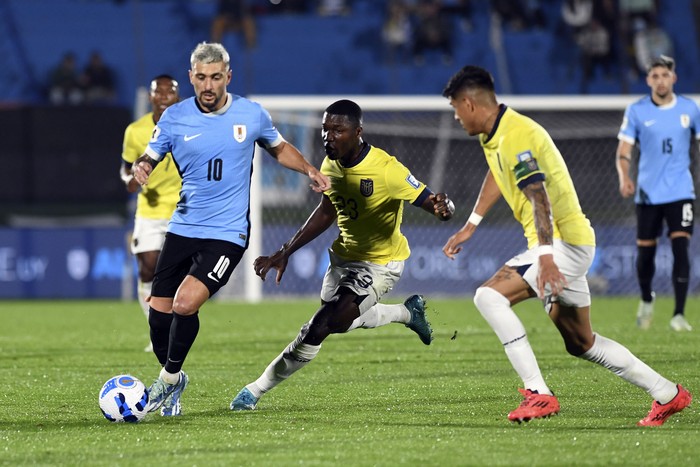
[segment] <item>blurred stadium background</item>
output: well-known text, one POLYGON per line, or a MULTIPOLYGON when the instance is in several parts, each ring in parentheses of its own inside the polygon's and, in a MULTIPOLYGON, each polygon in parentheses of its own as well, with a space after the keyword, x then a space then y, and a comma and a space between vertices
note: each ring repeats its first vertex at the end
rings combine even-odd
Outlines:
MULTIPOLYGON (((247 48, 237 33, 227 33, 222 40, 232 55, 233 81, 228 90, 257 99, 270 110, 281 132, 318 165, 323 157, 318 131, 323 108, 339 97, 353 98, 365 109, 365 139, 397 156, 434 190, 447 191, 457 204, 457 219, 443 225, 418 210, 406 205, 404 230, 414 250, 396 294, 468 295, 504 261, 526 245, 504 202, 491 212, 459 260, 452 263, 441 254, 442 244, 470 213, 486 167, 478 143, 461 131, 440 91, 449 77, 466 62, 483 66, 493 71, 501 100, 536 119, 548 129, 567 160, 583 206, 597 231, 599 247, 590 278, 595 294, 635 295, 635 224, 633 203, 619 197, 613 157, 624 106, 647 91, 642 74, 633 71, 629 56, 618 43, 609 76, 599 70, 583 83, 578 46, 562 28, 562 0, 526 1, 538 7, 542 17, 536 26, 512 27, 498 19, 490 0, 472 0, 468 28, 460 23, 464 18, 452 13, 454 57, 446 64, 437 53, 426 54, 424 63, 389 60, 382 52, 381 32, 387 1, 348 0, 344 15, 319 15, 317 1, 308 0, 306 12, 275 11, 286 2, 252 1, 258 35, 257 47, 247 48)), ((216 11, 216 0, 1 0, 0 5, 0 48, 6 64, 0 70, 0 155, 6 175, 0 187, 0 298, 133 298, 136 268, 126 246, 132 222, 132 206, 118 175, 123 130, 130 121, 148 109, 144 87, 153 76, 167 72, 180 81, 182 96, 191 96, 187 73, 190 52, 197 42, 209 39, 209 27, 216 11), (48 74, 66 52, 73 52, 81 64, 97 50, 115 73, 116 95, 110 104, 57 106, 48 102, 48 74)), ((270 158, 258 157, 256 204, 253 208, 258 234, 246 261, 274 250, 294 232, 319 201, 302 178, 278 169, 270 158)), ((252 269, 243 264, 219 298, 228 299, 317 294, 326 264, 325 250, 337 231, 331 231, 295 255, 281 287, 250 278, 252 269)), ((700 83, 696 0, 662 0, 655 3, 654 21, 671 37, 679 81, 675 91, 696 96, 700 83)), ((660 294, 670 293, 671 252, 664 240, 658 253, 656 288, 660 294)), ((700 245, 693 238, 691 294, 700 289, 700 245)), ((443 0, 445 7, 458 5, 458 0, 443 0)), ((692 170, 698 173, 696 154, 692 170)))

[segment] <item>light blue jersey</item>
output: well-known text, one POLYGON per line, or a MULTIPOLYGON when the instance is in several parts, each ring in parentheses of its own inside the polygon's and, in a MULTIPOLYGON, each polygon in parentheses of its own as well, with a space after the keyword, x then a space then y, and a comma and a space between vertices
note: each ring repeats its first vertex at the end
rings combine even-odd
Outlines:
POLYGON ((674 95, 672 102, 666 105, 658 106, 647 96, 631 104, 627 107, 619 134, 618 139, 633 145, 639 140, 640 155, 635 200, 636 204, 663 204, 686 199, 695 199, 694 185, 690 169, 690 145, 696 139, 700 138, 698 131, 700 127, 700 110, 695 102, 683 96, 674 95))
POLYGON ((170 152, 182 178, 182 188, 179 201, 168 227, 168 231, 184 237, 226 240, 247 248, 250 229, 249 215, 250 185, 254 152, 256 142, 264 147, 274 147, 285 141, 273 124, 269 114, 261 105, 236 95, 228 94, 228 100, 224 107, 216 112, 204 113, 198 107, 193 96, 166 109, 154 130, 151 140, 145 152, 155 160, 170 152))

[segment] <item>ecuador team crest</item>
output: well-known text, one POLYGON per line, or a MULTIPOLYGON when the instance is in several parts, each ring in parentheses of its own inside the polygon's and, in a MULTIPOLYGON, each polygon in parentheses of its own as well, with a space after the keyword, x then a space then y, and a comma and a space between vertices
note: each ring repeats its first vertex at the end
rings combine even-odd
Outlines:
POLYGON ((374 190, 373 181, 372 179, 361 179, 360 182, 360 192, 363 196, 368 197, 372 195, 374 190))
POLYGON ((246 125, 233 125, 233 134, 234 138, 237 142, 242 143, 246 138, 247 133, 247 129, 246 125))

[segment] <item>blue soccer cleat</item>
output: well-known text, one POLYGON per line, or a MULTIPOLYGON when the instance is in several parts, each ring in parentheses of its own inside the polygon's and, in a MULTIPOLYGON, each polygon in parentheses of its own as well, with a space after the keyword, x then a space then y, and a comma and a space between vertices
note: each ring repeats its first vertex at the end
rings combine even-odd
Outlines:
POLYGON ((172 384, 168 384, 159 377, 154 382, 148 389, 149 397, 149 401, 147 407, 147 412, 153 412, 161 408, 170 395, 179 387, 181 392, 187 384, 188 379, 184 371, 181 371, 178 383, 172 384))
POLYGON ((161 416, 180 416, 182 413, 180 399, 182 394, 188 385, 189 379, 187 375, 184 371, 181 371, 181 375, 179 383, 175 385, 175 388, 165 400, 161 409, 161 416))
POLYGON ((425 307, 426 303, 423 296, 419 295, 413 295, 404 301, 404 305, 410 313, 411 317, 410 322, 406 326, 417 334, 421 340, 426 345, 430 345, 432 338, 432 330, 429 323, 426 319, 425 312, 425 307))
POLYGON ((244 388, 239 391, 239 392, 233 400, 230 405, 230 409, 234 411, 254 410, 259 399, 252 394, 245 386, 244 388))

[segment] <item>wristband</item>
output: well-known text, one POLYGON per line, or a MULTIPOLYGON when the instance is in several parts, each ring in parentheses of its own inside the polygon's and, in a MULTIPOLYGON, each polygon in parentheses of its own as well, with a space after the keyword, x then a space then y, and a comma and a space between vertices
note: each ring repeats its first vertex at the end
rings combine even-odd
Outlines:
POLYGON ((549 255, 553 255, 553 245, 540 245, 538 248, 538 256, 549 255))
POLYGON ((474 212, 472 212, 469 217, 467 221, 469 223, 473 224, 474 226, 478 226, 484 217, 474 212))
POLYGON ((122 174, 121 179, 122 179, 124 183, 128 185, 134 178, 134 175, 132 174, 122 174))

